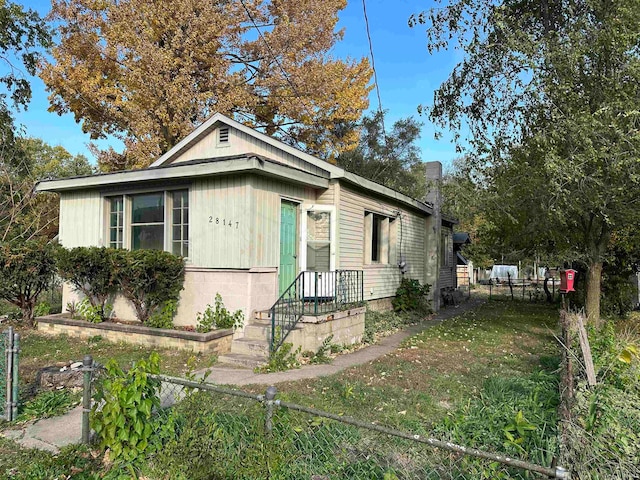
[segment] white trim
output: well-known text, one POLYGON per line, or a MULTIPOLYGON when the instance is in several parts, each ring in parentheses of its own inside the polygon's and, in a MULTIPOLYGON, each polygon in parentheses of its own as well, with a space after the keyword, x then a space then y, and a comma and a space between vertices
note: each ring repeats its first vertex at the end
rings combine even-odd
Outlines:
POLYGON ((336 209, 335 205, 302 204, 301 207, 301 215, 299 268, 300 272, 305 271, 307 267, 307 215, 309 211, 322 212, 330 212, 330 271, 335 271, 336 267, 336 238, 337 226, 336 209))

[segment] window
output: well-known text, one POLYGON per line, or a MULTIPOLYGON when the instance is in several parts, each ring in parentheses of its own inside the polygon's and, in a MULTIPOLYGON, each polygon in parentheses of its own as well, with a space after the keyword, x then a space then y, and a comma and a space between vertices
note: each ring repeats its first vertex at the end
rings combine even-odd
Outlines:
POLYGON ((307 211, 307 264, 306 269, 310 271, 321 272, 326 272, 331 270, 330 262, 331 232, 331 217, 329 212, 307 211))
POLYGON ((172 192, 173 200, 172 222, 173 226, 172 239, 172 251, 175 255, 179 255, 184 257, 188 257, 188 230, 189 216, 188 191, 182 191, 172 192))
POLYGON ((441 246, 442 266, 447 267, 451 266, 451 235, 448 233, 443 233, 441 239, 441 246))
POLYGON ((116 196, 107 198, 109 209, 109 238, 108 245, 113 248, 120 248, 161 250, 165 249, 182 256, 188 256, 188 190, 183 190, 166 192, 156 192, 116 196), (170 214, 169 218, 165 218, 167 210, 170 214), (165 223, 169 221, 170 229, 165 223))
POLYGON ((365 212, 365 264, 370 264, 374 263, 383 264, 388 264, 392 262, 395 249, 395 244, 394 219, 386 216, 377 214, 370 212, 365 212))
POLYGON ((110 207, 109 226, 109 247, 114 248, 123 248, 124 219, 123 214, 123 197, 119 196, 117 197, 109 198, 110 207))
POLYGON ((160 250, 164 249, 164 192, 159 193, 141 194, 131 196, 132 208, 131 231, 132 244, 131 246, 132 250, 145 249, 160 250))

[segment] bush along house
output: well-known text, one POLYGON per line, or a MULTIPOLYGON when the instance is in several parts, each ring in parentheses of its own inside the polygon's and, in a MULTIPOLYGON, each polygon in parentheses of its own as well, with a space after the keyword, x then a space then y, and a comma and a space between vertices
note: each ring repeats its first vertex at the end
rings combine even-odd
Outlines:
MULTIPOLYGON (((237 361, 266 354, 284 341, 307 350, 315 350, 328 335, 333 335, 333 343, 348 344, 360 341, 364 330, 364 301, 372 308, 388 308, 403 275, 432 286, 434 308, 439 308, 440 288, 451 286, 455 274, 451 239, 454 220, 444 218, 439 211, 440 196, 435 192, 424 203, 364 178, 294 148, 220 114, 214 115, 146 169, 39 182, 36 190, 60 193, 59 241, 63 247, 96 246, 131 249, 163 249, 186 258, 185 282, 173 323, 178 326, 194 325, 198 312, 203 312, 219 292, 228 310, 243 310, 247 322, 235 334, 230 348, 237 361)), ((114 300, 114 315, 123 320, 136 317, 124 298, 114 300)), ((440 162, 427 163, 425 174, 437 180, 441 175, 440 162)), ((69 285, 64 286, 63 305, 80 297, 69 285)))

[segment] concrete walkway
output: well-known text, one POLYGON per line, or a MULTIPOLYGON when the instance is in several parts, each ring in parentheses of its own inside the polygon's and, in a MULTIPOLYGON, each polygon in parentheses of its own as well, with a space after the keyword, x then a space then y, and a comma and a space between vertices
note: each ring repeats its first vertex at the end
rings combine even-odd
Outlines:
POLYGON ((200 376, 206 371, 210 372, 206 383, 225 385, 249 385, 254 384, 267 385, 331 375, 353 366, 364 364, 379 358, 397 349, 402 341, 440 323, 444 320, 459 315, 464 312, 475 308, 485 301, 481 299, 473 299, 457 306, 447 307, 427 321, 406 328, 392 335, 383 338, 374 345, 363 348, 354 352, 336 356, 331 364, 315 365, 305 365, 298 369, 266 374, 259 374, 245 368, 216 366, 200 370, 196 374, 200 376))
MULTIPOLYGON (((257 374, 248 369, 224 367, 216 367, 204 369, 195 373, 202 376, 206 370, 211 371, 206 382, 225 385, 243 385, 256 384, 269 385, 282 382, 313 378, 334 374, 350 367, 370 362, 394 351, 403 340, 440 323, 444 320, 459 315, 480 305, 484 301, 475 299, 454 307, 446 308, 429 320, 406 328, 390 336, 382 338, 377 344, 346 354, 337 356, 330 365, 306 365, 298 369, 268 374, 257 374)), ((37 448, 57 453, 60 447, 81 442, 81 426, 82 408, 79 406, 61 416, 36 421, 14 429, 1 431, 0 435, 13 440, 27 448, 37 448)))

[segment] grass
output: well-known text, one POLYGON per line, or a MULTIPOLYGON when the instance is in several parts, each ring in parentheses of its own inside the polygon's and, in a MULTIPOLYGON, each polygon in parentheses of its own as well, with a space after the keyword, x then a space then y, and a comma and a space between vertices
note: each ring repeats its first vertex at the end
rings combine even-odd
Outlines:
POLYGON ((12 441, 0 437, 0 477, 15 480, 57 479, 80 480, 97 479, 101 478, 97 473, 100 469, 101 456, 95 457, 85 446, 72 446, 63 448, 59 454, 55 455, 40 450, 24 448, 12 441))
MULTIPOLYGON (((501 379, 499 388, 514 389, 514 385, 504 385, 504 380, 527 378, 557 369, 557 347, 553 335, 556 329, 557 313, 553 308, 538 304, 491 301, 475 310, 444 322, 406 340, 397 351, 368 364, 350 368, 336 375, 314 379, 278 384, 280 398, 321 409, 420 433, 431 433, 460 408, 484 397, 489 398, 486 389, 496 389, 495 379, 501 379)), ((558 394, 554 382, 547 382, 545 377, 545 386, 555 398, 558 394)), ((264 387, 253 387, 254 391, 263 391, 264 387)))
POLYGON ((216 355, 201 354, 180 350, 164 349, 121 343, 111 343, 98 336, 92 337, 87 340, 68 337, 64 335, 56 336, 50 336, 32 329, 18 328, 21 338, 20 371, 20 379, 22 384, 29 384, 35 381, 38 370, 44 367, 54 365, 59 362, 81 361, 85 355, 91 354, 96 362, 103 364, 113 357, 123 367, 148 356, 153 351, 157 351, 162 358, 161 367, 163 373, 180 376, 189 370, 187 363, 190 357, 195 357, 193 368, 197 369, 212 366, 217 360, 216 355))

